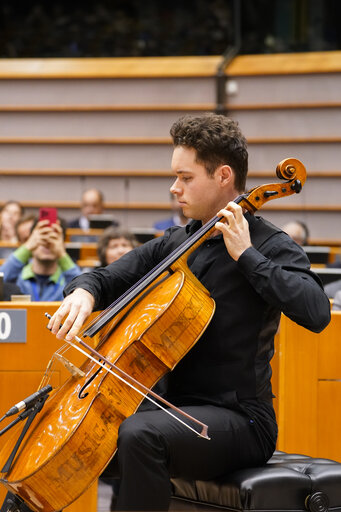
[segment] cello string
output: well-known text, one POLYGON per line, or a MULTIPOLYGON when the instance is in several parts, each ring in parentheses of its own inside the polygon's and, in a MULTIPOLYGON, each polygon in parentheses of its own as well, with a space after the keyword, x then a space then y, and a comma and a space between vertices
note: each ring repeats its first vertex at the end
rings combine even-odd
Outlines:
MULTIPOLYGON (((210 439, 207 434, 208 426, 202 422, 172 404, 164 398, 160 396, 120 368, 116 366, 109 360, 90 346, 85 343, 80 337, 76 336, 73 338, 89 352, 84 352, 78 347, 70 341, 66 340, 66 343, 83 354, 88 358, 90 358, 99 366, 106 369, 105 364, 114 369, 125 376, 125 380, 112 372, 115 377, 119 378, 130 387, 135 387, 130 383, 133 382, 145 390, 147 394, 150 394, 160 401, 167 405, 169 408, 174 410, 181 415, 198 424, 203 428, 200 434, 185 423, 178 419, 178 421, 182 423, 198 435, 207 439, 210 439), (89 354, 92 354, 98 358, 98 360, 92 358, 89 354), (103 365, 99 363, 103 360, 103 365)), ((151 401, 149 396, 137 389, 133 388, 139 393, 151 401)), ((51 318, 50 314, 45 313, 46 318, 51 318)), ((164 408, 155 403, 156 406, 162 409, 164 408)), ((167 412, 172 416, 174 415, 167 412)))
MULTIPOLYGON (((180 258, 184 254, 195 244, 202 238, 205 237, 218 221, 225 222, 225 217, 217 215, 208 221, 202 226, 186 240, 185 240, 165 258, 111 304, 94 318, 84 329, 80 335, 92 337, 102 329, 117 314, 143 291, 148 285, 154 281, 164 272, 170 268, 172 264, 180 258)), ((234 199, 234 202, 238 204, 247 198, 248 194, 241 194, 234 199)))
MULTIPOLYGON (((123 382, 133 389, 142 396, 147 399, 159 408, 189 429, 199 436, 205 439, 210 440, 210 438, 206 435, 197 431, 192 427, 182 420, 176 416, 171 412, 160 404, 159 404, 149 396, 137 388, 122 377, 114 372, 111 368, 106 367, 104 362, 103 364, 92 356, 76 345, 70 341, 67 341, 68 344, 93 361, 97 365, 103 368, 107 372, 111 373, 115 377, 123 382)), ((78 341, 80 341, 76 335, 75 338, 78 341)))
MULTIPOLYGON (((169 269, 171 265, 185 253, 198 241, 207 234, 210 229, 212 229, 217 221, 224 221, 224 217, 220 216, 220 217, 217 216, 211 219, 186 240, 179 245, 170 255, 158 264, 117 299, 97 316, 92 322, 85 327, 81 334, 84 336, 92 337, 114 317, 118 313, 144 290, 150 284, 165 271, 169 269)), ((243 196, 238 196, 235 201, 240 201, 243 196)))
POLYGON ((129 382, 133 382, 146 391, 146 392, 165 404, 170 408, 176 411, 181 415, 198 424, 201 425, 202 429, 207 433, 207 425, 198 420, 172 404, 168 401, 150 389, 120 368, 116 366, 109 360, 86 343, 77 336, 75 336, 76 341, 85 348, 88 352, 92 354, 96 357, 101 361, 102 360, 107 363, 109 367, 113 368, 119 373, 125 377, 129 382))

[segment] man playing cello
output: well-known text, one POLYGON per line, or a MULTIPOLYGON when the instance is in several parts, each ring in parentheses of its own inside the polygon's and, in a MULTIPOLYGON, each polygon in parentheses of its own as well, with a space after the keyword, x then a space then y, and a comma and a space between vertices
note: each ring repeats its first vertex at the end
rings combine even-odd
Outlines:
POLYGON ((247 173, 248 157, 246 141, 235 122, 225 116, 208 114, 197 117, 184 116, 170 128, 174 146, 172 164, 175 180, 170 191, 176 196, 185 216, 193 220, 185 227, 171 227, 164 235, 136 248, 109 266, 77 277, 65 289, 66 298, 47 325, 58 338, 72 340, 93 310, 104 309, 154 267, 205 223, 219 213, 227 222, 217 222, 215 232, 189 256, 188 265, 191 271, 209 291, 216 304, 216 310, 210 323, 200 339, 161 384, 166 399, 208 425, 210 442, 198 437, 156 407, 143 403, 136 413, 126 419, 120 426, 116 459, 119 468, 120 486, 116 510, 168 510, 171 496, 171 476, 193 479, 213 479, 233 470, 264 464, 272 455, 276 446, 277 428, 272 402, 270 361, 273 354, 273 342, 282 312, 297 323, 314 332, 320 332, 330 322, 330 304, 302 249, 282 231, 260 217, 246 213, 232 200, 244 192, 247 173))

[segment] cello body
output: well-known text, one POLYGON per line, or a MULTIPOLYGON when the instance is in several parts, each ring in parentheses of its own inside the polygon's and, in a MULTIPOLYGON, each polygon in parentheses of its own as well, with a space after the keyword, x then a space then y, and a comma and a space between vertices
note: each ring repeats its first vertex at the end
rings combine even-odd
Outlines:
MULTIPOLYGON (((85 377, 72 377, 48 399, 40 415, 36 417, 30 428, 30 436, 24 440, 9 472, 1 475, 1 481, 9 491, 21 497, 32 510, 50 512, 63 509, 80 496, 102 472, 115 453, 119 426, 125 418, 134 413, 143 399, 141 395, 103 369, 98 370, 95 364, 90 360, 82 366, 85 377)), ((210 321, 215 309, 214 301, 203 287, 195 285, 195 279, 188 279, 181 269, 172 273, 164 274, 126 309, 109 329, 101 346, 101 354, 148 387, 153 387, 163 375, 172 369, 195 344, 210 321)), ((7 436, 6 443, 1 449, 0 462, 2 468, 9 456, 20 431, 14 427, 7 436)))

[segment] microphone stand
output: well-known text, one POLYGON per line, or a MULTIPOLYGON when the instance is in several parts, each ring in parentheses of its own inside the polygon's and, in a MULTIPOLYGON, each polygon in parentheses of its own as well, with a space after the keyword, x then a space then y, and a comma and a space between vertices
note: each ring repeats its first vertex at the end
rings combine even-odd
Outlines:
MULTIPOLYGON (((37 400, 35 404, 28 409, 18 415, 18 417, 10 423, 5 428, 0 431, 0 436, 8 431, 20 421, 27 420, 17 441, 7 461, 1 471, 2 472, 7 473, 10 469, 11 465, 23 439, 36 415, 41 411, 49 395, 47 394, 38 400, 37 400)), ((33 512, 20 497, 10 492, 8 492, 2 505, 0 512, 33 512)))
POLYGON ((0 512, 33 512, 20 497, 10 492, 8 492, 2 505, 0 512))
POLYGON ((18 417, 14 420, 2 430, 0 432, 0 436, 2 435, 19 422, 27 418, 27 420, 17 441, 9 457, 1 471, 3 473, 7 473, 10 469, 14 458, 27 431, 35 417, 39 413, 43 407, 48 395, 45 395, 40 399, 30 408, 18 415, 18 417))

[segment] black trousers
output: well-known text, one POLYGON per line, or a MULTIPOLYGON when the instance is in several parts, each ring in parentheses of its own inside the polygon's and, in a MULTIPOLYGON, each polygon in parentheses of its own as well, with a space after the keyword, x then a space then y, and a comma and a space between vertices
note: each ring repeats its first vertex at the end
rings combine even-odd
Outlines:
MULTIPOLYGON (((271 456, 275 448, 277 428, 274 416, 257 417, 242 409, 234 410, 210 405, 181 407, 186 412, 209 426, 208 432, 210 440, 201 438, 161 410, 141 411, 126 419, 120 426, 118 440, 118 450, 115 456, 115 462, 118 466, 120 481, 116 510, 154 511, 168 510, 171 497, 171 477, 178 477, 207 480, 212 479, 242 467, 250 467, 264 464, 271 456)), ((190 423, 193 427, 197 428, 196 424, 190 423)))

